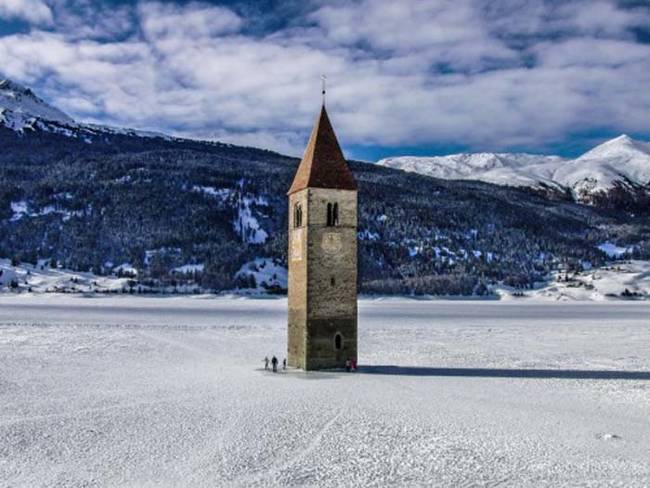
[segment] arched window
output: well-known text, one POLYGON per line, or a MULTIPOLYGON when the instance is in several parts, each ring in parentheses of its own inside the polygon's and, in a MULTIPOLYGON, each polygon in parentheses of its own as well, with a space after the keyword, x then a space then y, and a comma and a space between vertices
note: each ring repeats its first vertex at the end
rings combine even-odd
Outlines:
POLYGON ((336 226, 339 224, 338 209, 338 203, 327 203, 327 226, 336 226))
POLYGON ((339 333, 335 334, 334 343, 335 350, 341 350, 343 345, 342 341, 343 341, 342 335, 339 333))
POLYGON ((333 275, 330 279, 331 286, 334 287, 336 285, 336 281, 334 276, 333 275))
POLYGON ((294 227, 301 227, 302 225, 302 207, 300 203, 296 203, 294 206, 294 227))

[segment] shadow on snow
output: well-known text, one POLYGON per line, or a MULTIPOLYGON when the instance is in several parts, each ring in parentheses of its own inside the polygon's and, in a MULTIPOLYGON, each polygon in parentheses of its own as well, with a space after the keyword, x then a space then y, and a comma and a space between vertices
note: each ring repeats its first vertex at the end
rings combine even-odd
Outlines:
POLYGON ((360 367, 358 373, 362 374, 385 375, 455 377, 517 378, 562 379, 622 380, 650 380, 650 372, 642 371, 589 370, 541 369, 503 369, 481 368, 455 368, 433 367, 402 366, 388 365, 370 365, 360 367))

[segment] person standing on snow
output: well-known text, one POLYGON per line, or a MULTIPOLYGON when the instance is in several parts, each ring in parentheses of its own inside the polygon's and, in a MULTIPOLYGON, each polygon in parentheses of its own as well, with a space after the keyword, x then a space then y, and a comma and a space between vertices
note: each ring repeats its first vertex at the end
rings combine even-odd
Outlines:
POLYGON ((266 357, 265 357, 263 361, 264 361, 264 369, 267 370, 269 369, 269 360, 268 356, 266 357))
POLYGON ((271 360, 272 366, 272 368, 273 372, 277 372, 278 359, 274 356, 273 356, 271 360))
POLYGON ((351 365, 352 371, 356 371, 357 369, 357 360, 353 358, 351 361, 351 365))
POLYGON ((351 370, 351 360, 348 358, 345 363, 345 368, 347 372, 350 372, 351 370))
POLYGON ((283 370, 286 370, 287 366, 287 360, 285 357, 283 360, 283 370))

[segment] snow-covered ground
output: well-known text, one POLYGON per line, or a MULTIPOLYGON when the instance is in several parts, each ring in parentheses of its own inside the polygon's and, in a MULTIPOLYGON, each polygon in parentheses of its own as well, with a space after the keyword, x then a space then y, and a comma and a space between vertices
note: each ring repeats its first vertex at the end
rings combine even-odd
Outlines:
POLYGON ((576 303, 423 301, 396 299, 360 300, 360 373, 264 373, 261 358, 285 351, 286 300, 116 297, 86 298, 74 295, 0 295, 0 486, 553 486, 649 486, 650 476, 650 304, 641 302, 576 303))
MULTIPOLYGON (((579 274, 559 272, 550 277, 548 282, 536 289, 523 291, 503 286, 495 286, 495 295, 481 297, 488 299, 527 299, 561 301, 568 300, 576 301, 635 300, 650 300, 650 261, 630 260, 619 260, 601 268, 586 270, 579 274), (523 297, 515 296, 523 292, 523 297)), ((48 260, 42 260, 36 265, 24 263, 14 267, 8 259, 0 259, 0 293, 24 293, 30 290, 35 294, 49 293, 53 292, 91 294, 128 291, 132 284, 136 290, 147 289, 131 280, 139 273, 128 262, 113 268, 113 273, 119 276, 98 276, 88 272, 79 272, 58 268, 51 268, 48 260), (13 282, 18 288, 12 287, 13 282)), ((287 269, 271 258, 258 258, 242 266, 234 277, 241 278, 255 277, 255 287, 237 289, 229 292, 244 296, 258 296, 287 288, 287 269)), ((188 276, 203 271, 203 264, 188 264, 171 270, 175 275, 188 276)), ((200 293, 204 291, 197 284, 176 286, 176 293, 200 293)), ((629 252, 629 248, 621 248, 607 242, 603 248, 612 253, 629 252)), ((416 254, 419 248, 413 247, 408 250, 416 254)), ((172 287, 157 291, 173 292, 172 287)), ((158 251, 148 251, 148 257, 158 251)), ((445 299, 440 297, 428 297, 435 299, 445 299)))
MULTIPOLYGON (((12 267, 10 259, 0 259, 0 294, 12 290, 23 292, 30 290, 35 293, 63 292, 68 293, 87 293, 120 291, 128 286, 129 279, 112 276, 98 276, 89 272, 79 272, 58 268, 51 268, 48 260, 40 260, 36 265, 24 263, 12 267), (13 282, 18 288, 12 287, 13 282)), ((136 272, 127 264, 115 268, 119 270, 136 272)))
MULTIPOLYGON (((557 273, 549 283, 538 289, 524 292, 524 299, 563 301, 594 301, 617 300, 623 299, 646 300, 650 299, 650 261, 629 260, 615 262, 601 268, 583 271, 578 274, 570 273, 557 273)), ((496 291, 504 298, 511 298, 514 290, 506 290, 502 288, 496 291)))
POLYGON ((288 273, 286 268, 271 258, 256 258, 255 260, 244 264, 236 274, 235 278, 246 278, 253 277, 256 285, 251 291, 257 293, 262 293, 269 289, 278 288, 283 290, 287 290, 288 284, 288 273))

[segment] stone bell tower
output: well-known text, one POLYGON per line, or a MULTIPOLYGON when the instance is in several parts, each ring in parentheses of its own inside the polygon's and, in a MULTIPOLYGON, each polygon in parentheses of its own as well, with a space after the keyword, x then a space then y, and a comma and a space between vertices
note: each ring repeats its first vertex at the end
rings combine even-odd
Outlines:
POLYGON ((289 265, 288 300, 288 361, 290 366, 308 370, 344 367, 347 358, 357 360, 357 185, 344 157, 323 104, 303 157, 288 193, 289 205, 288 261, 289 265))

